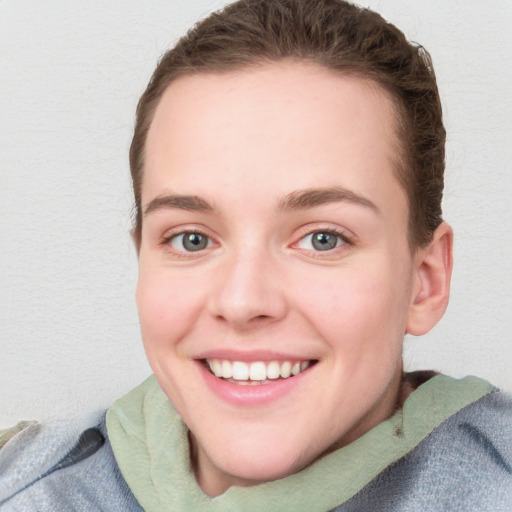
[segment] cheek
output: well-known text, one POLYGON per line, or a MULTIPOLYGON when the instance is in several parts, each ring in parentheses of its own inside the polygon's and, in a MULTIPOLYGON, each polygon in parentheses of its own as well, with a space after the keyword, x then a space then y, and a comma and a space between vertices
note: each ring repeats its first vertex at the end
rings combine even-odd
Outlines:
POLYGON ((301 308, 325 339, 329 341, 333 349, 342 349, 355 355, 365 352, 365 357, 370 357, 372 352, 376 354, 375 345, 384 348, 401 343, 405 330, 409 297, 409 280, 402 270, 397 271, 390 265, 367 263, 358 268, 345 268, 337 269, 329 275, 319 276, 308 284, 307 301, 303 302, 301 308))
POLYGON ((143 341, 149 356, 152 351, 177 343, 186 333, 194 323, 201 299, 198 295, 198 288, 191 285, 190 280, 185 278, 178 278, 166 269, 152 269, 140 268, 136 294, 136 299, 143 341))

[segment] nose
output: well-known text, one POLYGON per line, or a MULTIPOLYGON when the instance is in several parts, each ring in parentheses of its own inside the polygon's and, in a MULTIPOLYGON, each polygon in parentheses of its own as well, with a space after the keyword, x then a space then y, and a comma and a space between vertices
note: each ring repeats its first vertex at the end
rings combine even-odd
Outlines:
POLYGON ((246 330, 265 324, 275 322, 285 317, 287 313, 287 303, 283 283, 279 276, 279 269, 277 264, 271 256, 263 251, 249 247, 238 251, 222 263, 222 268, 217 269, 216 285, 209 297, 209 305, 210 313, 218 319, 227 322, 233 327, 239 330, 246 330))

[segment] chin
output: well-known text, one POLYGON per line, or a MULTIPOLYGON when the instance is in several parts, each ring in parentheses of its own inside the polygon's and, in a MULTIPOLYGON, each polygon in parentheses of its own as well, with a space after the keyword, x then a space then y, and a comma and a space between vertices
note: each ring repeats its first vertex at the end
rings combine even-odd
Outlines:
MULTIPOLYGON (((231 442, 226 438, 221 442, 206 441, 201 444, 207 448, 204 452, 199 451, 196 464, 204 467, 204 461, 208 460, 208 465, 215 468, 218 475, 222 475, 230 485, 251 486, 284 478, 298 472, 309 465, 325 451, 319 447, 305 447, 306 439, 290 440, 288 430, 277 437, 269 437, 265 438, 260 434, 257 439, 249 435, 242 436, 242 443, 238 437, 236 442, 231 442), (282 442, 287 436, 291 442, 282 442)), ((196 449, 198 444, 194 442, 196 449)), ((235 438, 230 436, 231 440, 235 438)))
POLYGON ((248 486, 252 486, 281 479, 289 476, 303 469, 308 464, 295 460, 291 461, 283 457, 275 457, 268 459, 268 454, 259 454, 258 457, 253 457, 247 458, 243 457, 236 460, 225 461, 225 465, 220 462, 218 467, 227 475, 231 477, 232 481, 231 485, 248 486))

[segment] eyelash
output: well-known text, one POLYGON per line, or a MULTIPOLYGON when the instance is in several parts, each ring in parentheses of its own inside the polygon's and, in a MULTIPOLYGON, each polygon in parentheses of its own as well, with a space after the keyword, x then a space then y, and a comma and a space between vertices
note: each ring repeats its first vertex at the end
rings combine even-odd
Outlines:
POLYGON ((204 254, 204 250, 210 247, 214 242, 213 238, 202 231, 198 229, 191 229, 189 230, 182 230, 171 233, 163 237, 159 245, 163 247, 167 247, 171 251, 173 252, 176 257, 183 258, 189 258, 197 253, 198 256, 204 254), (172 247, 172 241, 179 237, 187 234, 190 235, 198 235, 203 237, 207 239, 207 245, 204 249, 200 249, 197 251, 186 251, 184 247, 182 250, 178 250, 172 247))
POLYGON ((338 249, 339 250, 346 246, 352 246, 354 243, 351 237, 347 235, 346 231, 331 227, 327 228, 309 229, 302 234, 296 243, 291 246, 296 247, 309 236, 313 236, 315 234, 328 234, 336 237, 341 243, 330 249, 323 250, 305 249, 317 258, 328 257, 334 253, 338 249))
MULTIPOLYGON (((205 250, 215 243, 212 237, 198 229, 191 229, 189 230, 183 230, 175 232, 163 237, 159 245, 166 247, 173 252, 176 257, 183 258, 189 258, 197 252, 197 256, 203 255, 205 250), (186 234, 191 235, 199 235, 207 239, 207 246, 203 249, 198 249, 198 251, 188 251, 184 248, 181 250, 173 248, 171 243, 177 238, 186 234)), ((304 239, 317 233, 332 235, 339 239, 341 243, 330 249, 326 249, 325 251, 312 249, 303 249, 318 258, 327 257, 333 253, 336 249, 340 249, 344 246, 349 246, 354 245, 353 240, 349 237, 345 231, 330 227, 328 228, 319 228, 306 230, 301 234, 299 239, 290 246, 293 248, 297 247, 304 239)))

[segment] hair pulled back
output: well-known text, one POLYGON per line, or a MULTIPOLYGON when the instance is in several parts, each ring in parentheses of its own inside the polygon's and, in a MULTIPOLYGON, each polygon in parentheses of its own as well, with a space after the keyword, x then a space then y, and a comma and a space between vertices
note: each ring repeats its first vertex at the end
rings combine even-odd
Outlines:
POLYGON ((141 190, 144 172, 144 159, 147 134, 157 106, 167 87, 180 76, 209 72, 224 72, 267 61, 275 62, 284 59, 305 59, 342 74, 356 74, 374 81, 386 90, 394 100, 397 109, 399 152, 397 156, 396 175, 406 192, 409 205, 409 241, 412 248, 427 246, 442 220, 441 206, 445 157, 445 130, 443 125, 441 105, 434 72, 429 54, 423 47, 409 42, 401 31, 373 11, 359 7, 343 0, 240 0, 209 16, 198 23, 168 51, 161 58, 137 107, 134 134, 130 150, 130 163, 135 202, 134 234, 136 241, 140 243, 142 220, 141 190))

